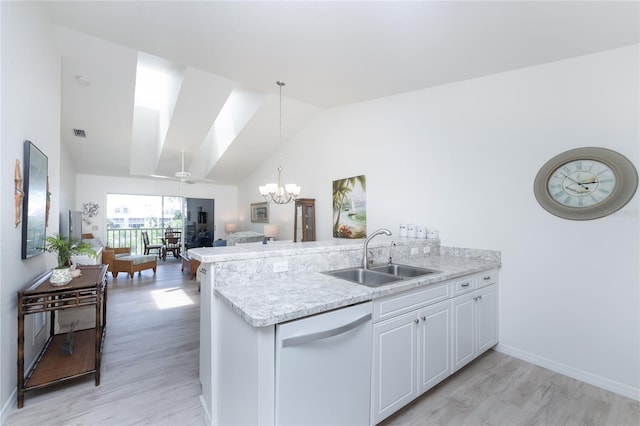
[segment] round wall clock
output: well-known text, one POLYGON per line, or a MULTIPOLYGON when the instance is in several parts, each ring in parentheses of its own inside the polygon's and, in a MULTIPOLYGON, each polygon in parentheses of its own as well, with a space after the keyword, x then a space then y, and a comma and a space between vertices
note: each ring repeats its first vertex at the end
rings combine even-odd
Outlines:
POLYGON ((638 187, 638 175, 633 163, 624 156, 614 151, 604 148, 587 147, 569 150, 554 157, 544 164, 537 174, 534 183, 534 194, 540 205, 550 213, 559 217, 572 220, 589 220, 604 217, 617 211, 630 201, 638 187))

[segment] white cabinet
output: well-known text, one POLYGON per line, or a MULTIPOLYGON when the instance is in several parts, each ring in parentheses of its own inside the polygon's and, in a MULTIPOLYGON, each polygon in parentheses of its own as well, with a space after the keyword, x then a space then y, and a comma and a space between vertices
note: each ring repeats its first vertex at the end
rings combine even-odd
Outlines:
POLYGON ((453 345, 452 351, 453 359, 453 371, 457 370, 474 359, 477 353, 476 346, 477 333, 474 330, 477 323, 476 319, 477 313, 477 304, 473 292, 465 295, 454 298, 452 303, 453 323, 453 337, 452 341, 453 345))
POLYGON ((478 335, 477 339, 478 349, 478 355, 489 349, 498 343, 498 317, 497 290, 495 284, 477 291, 477 314, 478 324, 477 329, 478 335))
POLYGON ((420 322, 419 334, 420 352, 418 356, 420 380, 418 394, 422 394, 449 376, 452 372, 450 358, 451 315, 450 302, 448 300, 420 310, 418 314, 420 322))
POLYGON ((451 280, 374 301, 373 351, 372 366, 372 423, 377 424, 439 383, 460 368, 497 343, 497 270, 451 280))
POLYGON ((373 333, 374 339, 372 391, 372 420, 375 425, 416 398, 451 374, 450 347, 451 322, 450 317, 450 300, 442 302, 383 321, 374 325, 373 333))
POLYGON ((416 398, 418 374, 417 370, 418 342, 418 312, 414 311, 373 325, 373 355, 372 364, 373 368, 372 387, 372 422, 376 424, 416 398))
POLYGON ((497 325, 497 291, 495 283, 495 272, 478 275, 473 278, 477 281, 471 284, 471 290, 467 293, 454 298, 452 304, 453 335, 452 344, 453 371, 456 371, 496 344, 498 340, 497 325), (475 287, 481 287, 475 291, 475 287))

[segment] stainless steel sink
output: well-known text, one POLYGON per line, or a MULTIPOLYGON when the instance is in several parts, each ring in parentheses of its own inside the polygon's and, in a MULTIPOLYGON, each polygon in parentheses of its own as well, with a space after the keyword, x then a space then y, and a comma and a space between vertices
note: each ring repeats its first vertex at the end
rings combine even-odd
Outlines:
POLYGON ((440 272, 434 270, 411 266, 399 264, 386 264, 385 265, 373 266, 369 267, 370 271, 380 272, 393 275, 399 277, 407 278, 411 278, 440 272))
POLYGON ((402 277, 378 272, 371 270, 366 270, 362 268, 349 268, 347 269, 337 270, 324 272, 325 274, 356 283, 371 287, 376 287, 402 280, 402 277))

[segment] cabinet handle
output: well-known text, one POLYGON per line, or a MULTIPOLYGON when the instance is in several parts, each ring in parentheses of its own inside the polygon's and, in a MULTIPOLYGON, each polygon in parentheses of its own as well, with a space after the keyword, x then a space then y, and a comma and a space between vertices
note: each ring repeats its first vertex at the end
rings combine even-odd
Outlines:
POLYGON ((470 283, 469 282, 465 282, 461 284, 461 287, 469 287, 470 283))
POLYGON ((419 324, 419 319, 416 319, 414 320, 415 324, 419 324))
POLYGON ((479 297, 478 295, 478 300, 481 300, 482 298, 481 294, 479 297))
POLYGON ((426 323, 426 316, 422 316, 421 318, 423 322, 424 320, 426 323))
POLYGON ((491 276, 484 276, 483 278, 486 282, 486 280, 490 280, 491 278, 491 276))

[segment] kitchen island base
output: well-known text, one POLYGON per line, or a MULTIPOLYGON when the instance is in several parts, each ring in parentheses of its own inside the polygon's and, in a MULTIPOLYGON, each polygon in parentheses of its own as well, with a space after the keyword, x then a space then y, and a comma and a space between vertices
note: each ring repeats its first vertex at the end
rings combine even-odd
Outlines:
MULTIPOLYGON (((474 358, 497 341, 497 296, 497 270, 501 265, 499 252, 447 248, 447 255, 440 255, 440 246, 433 246, 434 241, 394 241, 394 260, 403 264, 438 271, 433 274, 409 278, 374 288, 352 283, 320 272, 357 266, 362 260, 362 244, 347 242, 288 243, 272 247, 228 247, 224 250, 194 249, 189 253, 202 262, 200 270, 202 274, 200 379, 202 386, 201 400, 208 424, 221 425, 231 424, 284 425, 287 419, 278 417, 278 407, 300 397, 296 392, 278 393, 278 330, 288 325, 373 302, 371 317, 373 331, 368 333, 371 340, 366 354, 360 355, 368 373, 356 398, 363 398, 368 406, 368 420, 358 420, 357 424, 376 424, 454 372, 456 368, 471 360, 466 357, 469 348, 474 358), (455 313, 454 301, 460 297, 470 297, 475 304, 455 313), (384 336, 386 325, 409 316, 410 321, 384 336), (405 380, 387 380, 399 373, 397 367, 406 373, 406 359, 410 370, 405 380), (410 396, 402 404, 388 404, 406 390, 410 396), (379 363, 382 351, 397 361, 379 363), (487 310, 479 302, 487 298, 487 310), (493 291, 490 298, 484 289, 493 291)), ((388 260, 391 241, 381 238, 370 247, 374 263, 388 260)), ((331 376, 334 364, 319 362, 312 366, 314 377, 331 376)), ((306 380, 301 372, 294 385, 303 394, 315 379, 306 380)), ((322 359, 322 345, 308 349, 313 359, 322 359)), ((295 420, 297 424, 314 424, 313 413, 295 420)), ((316 395, 316 406, 323 409, 325 397, 316 395)), ((310 333, 293 336, 293 342, 310 333)), ((345 424, 326 420, 327 424, 345 424)), ((348 322, 333 328, 342 329, 348 322)))

